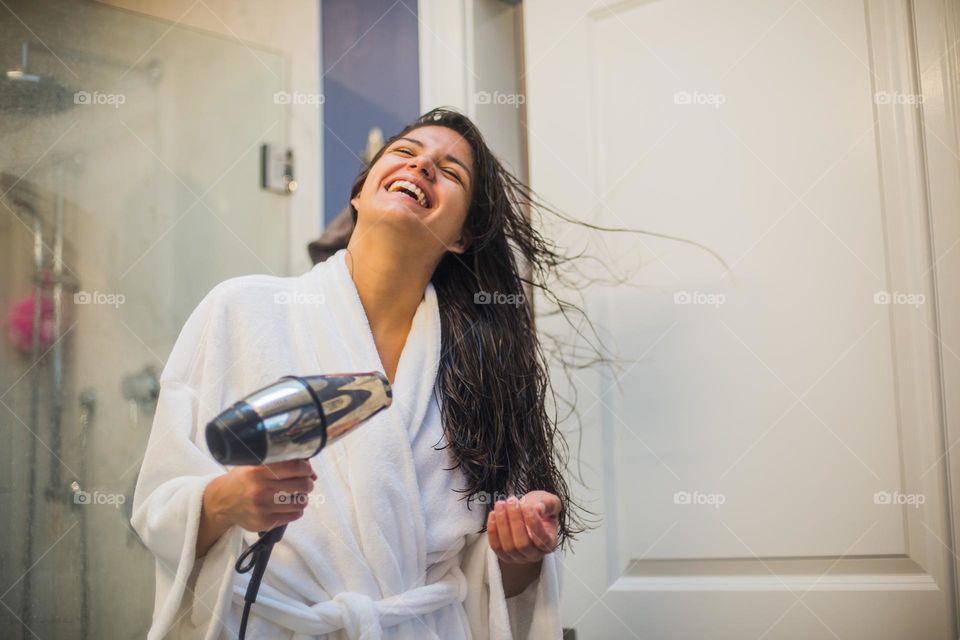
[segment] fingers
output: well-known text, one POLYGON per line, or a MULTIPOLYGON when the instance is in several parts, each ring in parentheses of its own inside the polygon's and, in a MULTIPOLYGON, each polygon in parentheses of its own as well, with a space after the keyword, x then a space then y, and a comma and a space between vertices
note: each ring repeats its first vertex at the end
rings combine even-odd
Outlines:
POLYGON ((309 503, 309 494, 313 491, 314 483, 310 477, 298 477, 284 480, 266 481, 267 489, 264 493, 269 499, 263 504, 269 512, 273 514, 302 513, 309 503))
POLYGON ((515 497, 511 497, 507 502, 498 501, 488 521, 488 531, 490 520, 494 523, 490 535, 492 546, 495 537, 501 553, 497 553, 512 563, 526 563, 535 562, 542 558, 542 553, 528 534, 519 503, 515 497))
POLYGON ((307 460, 295 460, 265 465, 258 469, 260 473, 257 485, 255 502, 259 505, 261 525, 270 528, 291 522, 302 516, 310 501, 309 495, 313 492, 315 476, 307 460))
POLYGON ((506 504, 505 509, 511 535, 516 553, 523 560, 529 562, 536 562, 540 557, 539 550, 535 548, 533 541, 530 537, 523 519, 523 515, 520 509, 520 501, 515 497, 511 495, 506 504))
POLYGON ((296 460, 260 466, 237 466, 228 471, 230 491, 225 499, 228 505, 224 509, 228 512, 231 521, 249 531, 263 531, 301 518, 314 497, 314 481, 316 477, 309 462, 304 460, 296 460))
POLYGON ((544 510, 538 515, 548 518, 559 516, 562 506, 562 502, 559 497, 552 493, 541 490, 529 491, 524 495, 521 501, 522 504, 531 504, 534 508, 536 513, 536 505, 542 505, 544 510))
POLYGON ((302 517, 308 503, 305 496, 301 494, 290 495, 278 493, 273 500, 256 506, 238 523, 244 528, 251 531, 264 531, 285 524, 289 523, 302 517))
POLYGON ((290 521, 298 519, 304 515, 305 509, 304 507, 295 508, 297 507, 290 508, 273 511, 269 513, 268 517, 272 518, 287 519, 290 521))
POLYGON ((292 460, 259 466, 259 470, 272 480, 283 480, 292 478, 311 477, 315 479, 315 475, 308 460, 292 460))
POLYGON ((509 530, 503 524, 499 524, 501 519, 497 509, 502 509, 502 504, 498 502, 494 509, 489 512, 487 522, 488 536, 488 540, 491 547, 498 557, 505 559, 506 561, 516 563, 523 561, 515 555, 512 546, 512 538, 509 534, 509 530))
POLYGON ((495 506, 494 511, 494 516, 496 523, 496 529, 498 533, 501 547, 504 556, 511 561, 516 561, 516 559, 513 541, 505 511, 505 503, 502 501, 498 501, 495 506))
POLYGON ((496 515, 495 510, 491 510, 488 514, 487 524, 488 540, 491 547, 499 557, 504 552, 500 542, 499 533, 496 523, 496 515))
POLYGON ((554 517, 559 516, 562 507, 562 503, 559 497, 551 493, 543 492, 545 494, 543 498, 544 510, 541 515, 544 517, 554 517))
POLYGON ((314 482, 311 477, 299 477, 295 478, 280 480, 267 480, 268 486, 276 492, 297 493, 309 493, 313 490, 314 482))
POLYGON ((282 525, 288 524, 302 517, 302 511, 288 513, 272 514, 267 517, 263 518, 255 528, 258 531, 266 531, 282 525))
POLYGON ((533 505, 522 505, 523 518, 529 534, 535 546, 544 553, 549 553, 553 551, 555 544, 545 527, 542 519, 538 514, 533 505))

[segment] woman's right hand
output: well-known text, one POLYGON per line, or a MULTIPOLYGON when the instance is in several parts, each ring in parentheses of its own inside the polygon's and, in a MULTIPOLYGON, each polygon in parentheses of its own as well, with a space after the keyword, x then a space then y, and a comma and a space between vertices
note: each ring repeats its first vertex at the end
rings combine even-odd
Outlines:
POLYGON ((201 519, 197 542, 197 557, 203 555, 230 527, 235 525, 249 531, 266 531, 300 518, 308 503, 307 495, 312 491, 316 477, 308 460, 295 460, 258 466, 237 466, 211 481, 204 492, 201 519))
POLYGON ((231 468, 227 473, 211 482, 204 496, 204 511, 209 500, 211 514, 215 518, 250 531, 265 531, 300 518, 307 504, 306 496, 312 491, 315 477, 309 462, 305 460, 289 461, 257 466, 239 466, 231 468))

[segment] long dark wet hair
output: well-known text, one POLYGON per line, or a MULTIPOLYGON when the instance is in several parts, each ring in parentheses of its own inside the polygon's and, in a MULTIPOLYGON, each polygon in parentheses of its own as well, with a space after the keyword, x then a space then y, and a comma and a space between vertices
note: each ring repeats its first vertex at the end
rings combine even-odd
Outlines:
MULTIPOLYGON (((422 126, 444 126, 457 132, 473 148, 474 186, 463 230, 468 245, 462 254, 446 252, 431 278, 437 294, 442 330, 442 350, 436 384, 445 436, 457 466, 463 470, 468 481, 464 499, 492 510, 495 500, 536 490, 545 490, 560 497, 559 546, 590 528, 580 511, 594 514, 576 503, 564 478, 570 453, 558 417, 558 404, 565 404, 576 416, 576 399, 559 399, 550 382, 548 352, 569 375, 571 369, 613 362, 589 319, 579 305, 555 295, 552 283, 567 289, 572 284, 565 266, 581 256, 568 256, 534 227, 531 216, 549 211, 564 221, 603 231, 635 231, 602 227, 575 220, 544 204, 494 156, 477 127, 467 116, 446 107, 427 112, 387 141, 356 178, 349 198, 358 197, 371 167, 395 140, 422 126), (538 335, 529 293, 536 289, 554 314, 561 314, 587 343, 592 357, 570 356, 559 337, 538 335), (590 328, 592 339, 584 333, 584 325, 590 328), (548 409, 548 395, 554 410, 548 409)), ((351 205, 354 225, 359 212, 351 205)))

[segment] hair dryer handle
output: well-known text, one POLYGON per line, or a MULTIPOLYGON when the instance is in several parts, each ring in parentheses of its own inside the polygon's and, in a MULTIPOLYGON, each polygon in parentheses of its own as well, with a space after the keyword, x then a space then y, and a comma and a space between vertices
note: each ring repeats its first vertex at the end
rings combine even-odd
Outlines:
POLYGON ((246 573, 254 569, 255 565, 261 556, 265 553, 268 558, 274 544, 281 540, 285 532, 287 525, 282 525, 265 532, 259 532, 260 538, 241 553, 235 565, 235 570, 239 573, 246 573))

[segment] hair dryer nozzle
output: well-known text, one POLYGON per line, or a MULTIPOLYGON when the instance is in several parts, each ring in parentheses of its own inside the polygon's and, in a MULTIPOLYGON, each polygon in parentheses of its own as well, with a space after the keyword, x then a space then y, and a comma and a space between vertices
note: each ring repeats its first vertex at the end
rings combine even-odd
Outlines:
POLYGON ((266 459, 268 445, 266 432, 261 428, 261 418, 246 402, 240 401, 222 413, 213 421, 208 424, 206 430, 206 441, 211 454, 220 464, 243 465, 259 465, 266 459))

